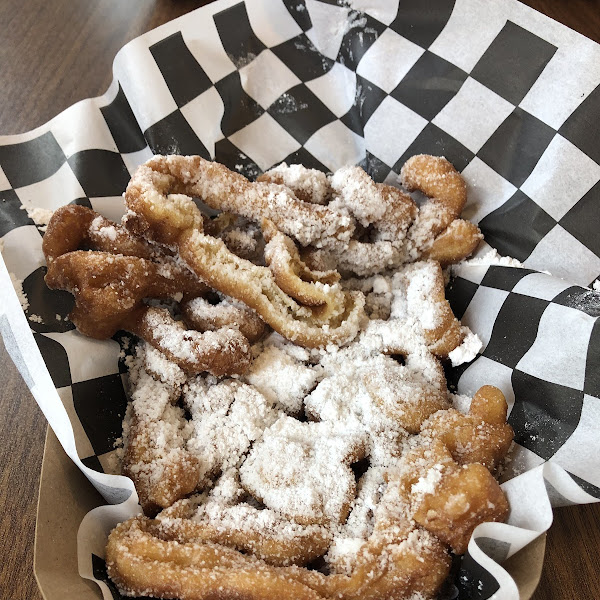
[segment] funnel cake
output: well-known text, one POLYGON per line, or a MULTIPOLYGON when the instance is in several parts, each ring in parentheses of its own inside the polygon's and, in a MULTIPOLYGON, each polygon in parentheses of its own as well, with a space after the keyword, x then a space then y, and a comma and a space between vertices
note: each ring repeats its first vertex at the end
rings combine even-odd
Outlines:
MULTIPOLYGON (((318 351, 302 349, 273 333, 253 347, 257 359, 249 372, 237 380, 210 377, 178 378, 165 366, 160 380, 155 367, 150 370, 144 345, 133 360, 133 415, 156 411, 156 394, 138 392, 150 386, 165 386, 163 407, 170 406, 171 416, 151 418, 148 426, 161 428, 158 438, 170 449, 175 466, 184 455, 192 466, 186 472, 196 480, 195 488, 184 493, 186 478, 173 487, 180 499, 156 514, 156 508, 119 526, 111 533, 106 550, 108 573, 123 593, 164 598, 198 599, 247 597, 253 600, 287 597, 326 600, 393 599, 434 597, 450 572, 451 552, 463 553, 475 527, 485 521, 505 521, 509 505, 492 472, 507 452, 513 432, 506 422, 506 402, 500 390, 486 385, 476 393, 466 414, 454 408, 439 361, 424 344, 398 361, 361 338, 345 347, 318 351), (285 390, 297 381, 303 381, 286 397, 285 390), (472 446, 462 443, 465 438, 476 440, 472 446)), ((175 472, 167 458, 143 474, 150 485, 175 472)))
POLYGON ((473 333, 456 319, 445 296, 442 266, 468 256, 481 237, 477 227, 458 218, 466 200, 466 185, 447 160, 424 155, 408 160, 401 173, 402 189, 373 181, 362 169, 349 165, 330 175, 296 165, 281 164, 252 182, 216 163, 192 156, 156 156, 138 169, 125 192, 127 212, 120 225, 80 206, 58 210, 44 240, 49 286, 71 290, 77 304, 71 316, 82 333, 107 338, 123 327, 142 338, 128 361, 130 402, 124 424, 123 473, 133 479, 144 514, 115 527, 105 548, 108 573, 123 594, 185 600, 236 599, 382 600, 435 597, 450 572, 451 554, 464 552, 474 529, 480 522, 506 520, 509 505, 493 475, 513 441, 503 394, 486 385, 473 396, 468 414, 459 411, 447 387, 441 360, 459 364, 474 357, 481 344, 473 333), (201 212, 194 198, 221 213, 211 219, 201 212), (428 198, 419 206, 408 192, 418 190, 428 198))

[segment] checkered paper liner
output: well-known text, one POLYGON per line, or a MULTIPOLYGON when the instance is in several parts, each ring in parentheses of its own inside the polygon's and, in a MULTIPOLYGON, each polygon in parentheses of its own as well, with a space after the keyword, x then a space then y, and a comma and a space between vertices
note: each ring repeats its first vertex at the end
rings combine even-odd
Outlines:
POLYGON ((107 529, 139 510, 131 481, 104 473, 111 463, 126 405, 119 339, 101 342, 81 337, 66 318, 73 303, 69 294, 46 289, 40 230, 24 210, 39 207, 53 210, 67 203, 84 204, 117 221, 124 212, 121 196, 134 169, 154 153, 201 154, 252 177, 283 160, 329 171, 351 163, 361 164, 376 180, 394 184, 406 157, 423 152, 445 156, 465 175, 470 197, 463 215, 479 224, 488 245, 519 259, 526 268, 476 264, 458 266, 448 292, 455 313, 483 339, 483 353, 472 363, 447 371, 450 385, 471 396, 482 384, 498 385, 508 399, 516 445, 503 477, 512 508, 509 523, 480 525, 456 571, 455 598, 518 598, 517 586, 500 564, 545 531, 552 521, 551 507, 600 500, 600 324, 600 295, 587 287, 600 275, 599 203, 600 197, 600 146, 595 142, 600 114, 600 46, 517 2, 465 0, 357 0, 341 2, 310 0, 220 0, 139 37, 121 50, 114 62, 114 81, 105 96, 80 102, 38 129, 22 135, 0 137, 0 232, 4 262, 0 261, 0 328, 7 348, 66 451, 109 503, 86 516, 79 533, 80 573, 99 582, 105 599, 120 597, 107 579, 102 555, 107 529), (22 282, 30 306, 24 313, 11 287, 8 271, 22 282))

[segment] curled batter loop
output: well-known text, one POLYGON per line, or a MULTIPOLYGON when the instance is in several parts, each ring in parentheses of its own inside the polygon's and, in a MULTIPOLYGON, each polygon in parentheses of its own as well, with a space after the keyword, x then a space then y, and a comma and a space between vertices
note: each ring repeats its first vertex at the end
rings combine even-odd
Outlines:
POLYGON ((351 239, 341 241, 333 239, 326 240, 321 244, 322 248, 309 248, 305 254, 310 262, 322 262, 333 265, 342 271, 364 276, 380 272, 399 264, 407 232, 417 212, 416 204, 407 194, 392 186, 374 182, 362 168, 355 166, 349 166, 340 169, 331 175, 328 181, 330 188, 329 195, 332 199, 329 206, 341 212, 348 212, 358 223, 351 239))
POLYGON ((288 165, 284 162, 257 177, 257 181, 283 185, 290 189, 298 199, 310 203, 324 205, 330 200, 331 192, 328 180, 326 174, 318 170, 308 168, 298 164, 288 165))
POLYGON ((129 208, 135 214, 128 218, 128 225, 141 233, 151 231, 157 241, 173 244, 182 229, 192 227, 202 231, 202 218, 189 196, 198 197, 208 206, 214 209, 234 213, 259 222, 264 218, 270 219, 279 230, 294 237, 303 245, 314 244, 325 238, 349 239, 353 226, 351 219, 328 208, 301 201, 286 186, 264 182, 252 183, 243 176, 228 169, 223 165, 195 156, 172 156, 156 156, 138 169, 127 189, 126 200, 129 208))
POLYGON ((322 235, 339 233, 340 219, 316 218, 314 209, 326 209, 301 203, 288 190, 272 189, 272 184, 254 184, 218 165, 196 157, 154 157, 136 172, 125 193, 126 204, 132 213, 127 218, 127 226, 150 238, 170 245, 178 250, 181 257, 197 276, 215 289, 244 303, 259 314, 261 318, 283 336, 304 346, 317 347, 331 343, 344 344, 356 336, 363 311, 364 299, 357 293, 337 293, 328 304, 311 307, 299 304, 278 286, 271 270, 241 258, 229 251, 223 241, 203 233, 203 217, 191 198, 176 192, 185 192, 197 195, 209 205, 235 211, 245 216, 274 217, 275 226, 294 231, 302 238, 305 232, 322 235), (306 221, 300 226, 298 220, 305 217, 306 221))
POLYGON ((434 355, 441 358, 447 358, 450 352, 459 346, 463 341, 468 330, 457 320, 445 295, 444 276, 439 263, 431 260, 408 264, 397 271, 392 280, 392 313, 387 321, 372 320, 367 327, 367 333, 376 336, 384 353, 406 355, 415 352, 415 344, 422 344, 434 355))
POLYGON ((288 576, 284 568, 271 567, 249 555, 243 555, 235 550, 213 543, 181 543, 157 537, 152 530, 154 524, 152 520, 141 517, 122 523, 113 530, 108 540, 106 556, 108 573, 121 590, 129 594, 148 595, 159 598, 182 598, 198 600, 206 600, 213 598, 243 597, 253 600, 271 600, 288 597, 300 600, 321 600, 321 596, 312 589, 288 576))
POLYGON ((236 328, 222 327, 214 331, 201 332, 187 329, 183 322, 174 320, 167 309, 147 307, 139 311, 128 325, 128 330, 142 338, 179 366, 187 373, 200 373, 206 371, 216 376, 244 373, 250 364, 250 345, 248 339, 236 328))
POLYGON ((166 309, 150 308, 143 302, 148 298, 166 300, 185 295, 189 298, 200 297, 208 292, 207 286, 183 264, 178 263, 166 247, 152 244, 123 227, 82 206, 68 205, 57 210, 53 215, 44 238, 43 247, 48 263, 46 282, 50 288, 67 290, 75 296, 75 307, 69 317, 81 333, 99 339, 109 338, 119 330, 126 330, 141 337, 190 374, 206 371, 218 376, 243 372, 250 364, 250 348, 248 340, 235 328, 224 326, 205 332, 187 330, 184 323, 173 319, 166 309))
POLYGON ((464 332, 460 322, 456 318, 445 295, 444 277, 440 265, 432 261, 407 266, 405 270, 405 276, 407 283, 408 306, 411 314, 420 321, 425 340, 430 351, 438 357, 445 357, 460 344, 464 337, 464 332), (423 317, 419 306, 420 302, 426 301, 435 307, 435 318, 430 321, 423 317), (426 272, 429 277, 425 280, 425 285, 420 290, 421 281, 416 282, 417 278, 412 275, 416 273, 426 272), (411 293, 412 287, 417 288, 415 292, 411 293))
POLYGON ((413 261, 421 256, 437 257, 444 265, 460 260, 472 252, 483 237, 476 226, 466 221, 460 221, 460 225, 454 224, 465 206, 467 197, 466 182, 446 158, 427 155, 416 155, 407 160, 401 171, 400 179, 406 189, 420 191, 430 199, 419 210, 418 214, 408 233, 408 255, 413 261))
POLYGON ((337 313, 325 320, 320 318, 321 312, 320 307, 303 306, 297 303, 276 284, 272 272, 266 267, 258 266, 231 253, 222 241, 203 234, 196 230, 187 230, 180 235, 178 247, 180 255, 199 277, 216 289, 243 302, 260 315, 262 319, 276 331, 291 341, 306 347, 323 347, 330 343, 341 345, 350 341, 357 335, 364 312, 364 297, 359 293, 345 293, 343 297, 344 302, 337 313))
POLYGON ((111 338, 120 329, 126 329, 134 312, 138 311, 144 298, 168 299, 182 292, 194 295, 205 293, 207 289, 191 272, 174 264, 166 266, 146 259, 133 256, 114 255, 106 252, 77 250, 57 257, 49 265, 45 280, 49 288, 67 290, 75 296, 75 306, 69 317, 81 333, 97 339, 111 338))
POLYGON ((212 304, 203 297, 198 296, 190 299, 186 299, 180 304, 185 322, 195 329, 202 331, 216 331, 224 327, 238 329, 250 343, 254 343, 262 337, 267 328, 265 324, 256 313, 241 303, 228 299, 224 299, 217 304, 212 304))
POLYGON ((340 287, 334 285, 340 280, 340 274, 333 270, 323 271, 311 270, 300 258, 299 252, 292 239, 278 231, 271 221, 264 219, 262 225, 263 235, 267 243, 265 247, 265 261, 272 271, 276 283, 282 290, 301 303, 310 306, 318 306, 326 304, 334 311, 343 301, 343 293, 340 287))
POLYGON ((349 239, 326 238, 317 246, 313 244, 305 249, 303 256, 308 263, 330 265, 345 273, 353 273, 359 276, 368 276, 423 258, 432 258, 444 265, 456 262, 472 253, 482 237, 476 225, 458 218, 466 200, 466 186, 462 177, 446 159, 427 155, 419 155, 408 160, 402 170, 402 182, 407 191, 419 190, 430 198, 421 207, 417 206, 410 196, 396 187, 374 182, 364 170, 356 166, 343 167, 328 177, 316 177, 306 169, 297 172, 296 166, 280 165, 261 176, 264 180, 281 182, 306 199, 313 197, 315 203, 327 199, 329 208, 350 216, 355 223, 354 231, 349 239), (306 175, 301 181, 300 173, 306 175))
POLYGON ((374 182, 370 176, 361 168, 356 166, 348 166, 340 169, 331 176, 330 182, 336 205, 346 208, 360 223, 363 227, 374 226, 377 231, 376 240, 385 240, 397 242, 403 239, 416 214, 416 206, 413 200, 406 194, 400 190, 388 185, 374 182))
POLYGON ((478 227, 469 221, 458 219, 451 222, 446 229, 435 238, 430 246, 424 250, 422 256, 439 262, 442 266, 446 266, 455 263, 472 254, 475 250, 483 237, 478 227))
POLYGON ((238 550, 251 553, 273 566, 297 565, 302 566, 326 553, 331 540, 331 533, 325 528, 318 525, 303 525, 292 522, 280 514, 268 509, 260 510, 246 503, 230 506, 221 505, 214 501, 200 505, 193 498, 180 501, 164 511, 157 518, 157 527, 153 529, 159 537, 175 540, 180 543, 214 543, 238 550))
POLYGON ((463 414, 453 409, 433 414, 423 425, 422 433, 441 440, 450 451, 454 460, 460 464, 479 463, 493 472, 508 453, 514 434, 511 426, 506 422, 507 412, 507 404, 503 394, 497 387, 487 385, 480 388, 473 397, 468 414, 463 414))
POLYGON ((145 240, 135 237, 125 228, 105 218, 98 213, 86 207, 77 205, 66 205, 56 210, 48 224, 42 243, 42 248, 48 265, 57 257, 69 252, 81 249, 97 250, 111 253, 150 259, 154 256, 161 254, 159 249, 151 247, 145 240))
POLYGON ((394 593, 401 589, 402 598, 418 593, 424 598, 431 598, 449 573, 450 558, 444 547, 425 531, 412 533, 409 539, 382 540, 372 544, 362 552, 358 567, 351 576, 337 574, 327 575, 294 566, 272 566, 261 560, 217 543, 179 542, 155 521, 144 517, 136 517, 117 526, 110 534, 106 550, 106 558, 108 573, 120 590, 128 594, 144 594, 159 598, 178 598, 198 600, 208 600, 212 598, 246 598, 250 600, 279 600, 284 597, 299 600, 374 600, 397 597, 394 593))

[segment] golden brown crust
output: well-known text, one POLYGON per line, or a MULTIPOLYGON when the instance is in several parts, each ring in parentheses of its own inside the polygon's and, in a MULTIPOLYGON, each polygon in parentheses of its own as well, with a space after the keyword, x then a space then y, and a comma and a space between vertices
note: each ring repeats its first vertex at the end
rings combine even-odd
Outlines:
POLYGON ((243 506, 247 520, 242 528, 226 521, 230 510, 227 506, 213 511, 223 518, 220 522, 215 522, 215 515, 197 512, 197 504, 190 500, 182 500, 160 514, 156 524, 152 529, 153 534, 164 539, 170 539, 182 543, 200 543, 211 542, 241 551, 248 552, 272 566, 304 565, 325 554, 331 541, 331 534, 326 528, 315 526, 305 527, 299 524, 291 525, 288 519, 276 513, 268 513, 268 527, 262 527, 261 517, 264 513, 247 505, 243 506), (255 529, 249 523, 254 518, 255 529))
POLYGON ((291 190, 298 199, 304 202, 315 204, 326 204, 330 198, 330 192, 326 174, 297 164, 287 166, 286 162, 281 164, 258 176, 256 181, 270 183, 284 186, 291 190))
POLYGON ((464 205, 467 190, 461 175, 444 159, 422 156, 409 160, 402 171, 405 186, 430 196, 420 210, 405 192, 373 181, 363 170, 350 166, 331 176, 285 167, 252 183, 221 165, 196 157, 156 157, 138 170, 126 191, 126 230, 75 208, 83 218, 75 247, 98 245, 108 253, 87 252, 87 259, 118 263, 120 270, 96 272, 86 280, 83 258, 50 257, 62 267, 48 278, 80 293, 78 320, 96 295, 104 304, 95 306, 104 333, 125 325, 173 362, 163 382, 160 359, 151 355, 133 401, 123 470, 134 479, 145 512, 157 519, 139 517, 117 527, 108 539, 107 560, 109 574, 124 594, 188 600, 232 599, 381 600, 435 597, 450 569, 449 549, 463 553, 474 528, 485 520, 504 520, 509 509, 505 496, 490 473, 507 452, 513 434, 506 422, 506 401, 496 388, 481 388, 474 398, 468 416, 451 409, 442 369, 433 355, 444 358, 463 341, 465 333, 446 300, 441 266, 433 261, 414 263, 425 255, 449 263, 472 251, 481 234, 475 226, 457 219, 464 205), (371 319, 360 340, 344 349, 364 325, 364 294, 341 288, 339 273, 303 260, 302 246, 310 258, 333 258, 341 269, 365 275, 393 268, 396 272, 352 288, 372 292, 371 319), (250 363, 249 340, 259 340, 266 324, 288 340, 319 352, 297 348, 275 335, 253 348, 267 358, 251 379, 217 381, 213 376, 186 378, 185 373, 239 374, 250 363), (186 293, 181 307, 185 322, 176 321, 165 308, 147 308, 142 299, 167 293, 186 293), (222 303, 211 305, 197 286, 200 280, 217 290, 222 303), (129 243, 149 252, 147 258, 114 255, 129 243), (200 213, 192 197, 223 213, 211 222, 200 213), (171 286, 172 273, 165 273, 165 254, 187 283, 171 286), (280 399, 287 384, 299 395, 298 410, 280 399), (352 467, 367 457, 371 463, 358 484, 352 467), (304 414, 321 422, 301 422, 280 411, 302 414, 302 394, 306 394, 304 414), (330 575, 305 567, 317 559, 330 567, 330 575), (404 354, 404 366, 382 353, 404 354), (270 371, 287 371, 279 381, 270 381, 270 371), (302 186, 293 180, 298 175, 309 178, 302 186), (350 388, 342 399, 336 386, 350 388), (202 331, 187 331, 186 322, 202 331))
POLYGON ((456 554, 465 553, 473 531, 480 523, 492 521, 502 522, 506 520, 509 510, 508 502, 498 483, 483 465, 476 463, 471 463, 459 469, 450 469, 443 473, 439 486, 444 492, 426 495, 415 512, 414 520, 443 542, 449 545, 456 554))
POLYGON ((256 342, 265 334, 267 327, 257 314, 241 303, 234 303, 228 300, 224 300, 217 304, 211 304, 204 297, 199 297, 185 299, 181 304, 182 315, 186 323, 194 329, 201 331, 214 331, 224 328, 238 329, 251 344, 256 342))
POLYGON ((335 598, 343 600, 384 600, 405 598, 414 593, 421 593, 424 598, 431 598, 448 574, 450 559, 443 546, 425 532, 412 534, 425 540, 418 553, 406 541, 383 545, 374 545, 363 552, 359 567, 352 576, 326 575, 296 567, 277 567, 268 565, 263 561, 217 544, 184 542, 160 539, 152 533, 154 522, 139 516, 117 526, 110 535, 106 550, 106 561, 109 575, 122 591, 130 595, 143 593, 159 598, 178 598, 182 600, 244 599, 253 600, 279 600, 284 597, 299 600, 327 600, 335 598))
POLYGON ((160 265, 146 259, 132 256, 113 255, 107 252, 78 250, 56 257, 49 265, 45 280, 49 288, 67 290, 75 296, 75 307, 69 317, 83 334, 98 339, 109 338, 126 325, 131 316, 141 305, 143 299, 149 297, 167 299, 182 291, 193 294, 204 293, 207 287, 188 271, 172 264, 167 271, 160 265))
POLYGON ((150 247, 146 241, 135 237, 123 227, 105 218, 98 213, 86 207, 77 205, 66 205, 56 210, 49 222, 42 243, 42 248, 48 265, 57 257, 69 252, 83 248, 149 259, 158 254, 158 250, 150 247))
MULTIPOLYGON (((67 290, 75 296, 75 307, 69 317, 81 333, 99 339, 109 338, 121 329, 140 336, 189 373, 209 372, 215 375, 242 373, 250 364, 250 349, 248 340, 235 328, 227 327, 214 328, 209 332, 185 331, 184 323, 173 320, 165 309, 148 308, 143 302, 148 298, 166 300, 181 295, 196 297, 206 293, 208 289, 186 266, 177 263, 166 248, 150 244, 145 240, 87 208, 70 204, 54 212, 45 236, 43 248, 49 264, 46 282, 50 288, 67 290), (92 250, 81 250, 82 246, 92 250)), ((253 318, 247 317, 253 333, 257 333, 261 328, 253 318)))
MULTIPOLYGON (((406 314, 403 319, 411 318, 416 323, 426 345, 430 352, 439 358, 447 358, 450 352, 461 344, 465 336, 464 329, 456 318, 445 295, 444 277, 440 264, 434 261, 427 261, 407 265, 396 275, 401 279, 406 299, 406 314)), ((401 335, 394 339, 386 340, 386 353, 406 355, 414 351, 401 335)))
MULTIPOLYGON (((139 217, 128 217, 127 225, 132 224, 135 230, 153 239, 176 247, 181 257, 199 278, 221 292, 243 302, 259 314, 264 321, 285 337, 299 344, 311 347, 325 346, 329 343, 344 344, 356 335, 362 315, 363 300, 356 294, 343 293, 336 296, 336 304, 314 307, 300 305, 281 290, 268 268, 259 266, 230 252, 223 241, 203 233, 202 216, 189 197, 180 195, 182 191, 198 195, 211 206, 220 202, 219 208, 230 209, 228 202, 243 216, 266 213, 262 216, 272 216, 274 199, 269 194, 275 193, 275 200, 280 191, 269 188, 269 184, 251 184, 244 178, 229 171, 224 167, 197 157, 154 157, 137 170, 124 195, 127 205, 139 217), (233 196, 226 201, 217 199, 225 191, 233 196), (255 200, 250 205, 255 213, 250 213, 249 199, 255 200)), ((308 218, 304 212, 324 208, 301 203, 292 196, 291 202, 293 219, 277 219, 277 226, 291 227, 298 218, 308 218)), ((339 220, 308 227, 311 236, 315 226, 319 231, 336 226, 339 220)))
POLYGON ((421 207, 418 215, 409 232, 408 239, 410 250, 410 255, 413 260, 421 256, 438 260, 444 265, 455 263, 472 253, 482 238, 481 233, 474 224, 458 219, 465 205, 467 197, 466 183, 460 174, 446 158, 427 155, 416 155, 407 160, 401 171, 400 178, 405 188, 420 191, 428 197, 428 201, 421 207))
POLYGON ((131 478, 134 483, 142 507, 146 515, 154 515, 160 510, 171 506, 175 501, 188 495, 194 491, 200 482, 202 472, 199 459, 186 451, 177 449, 169 453, 168 461, 164 451, 160 450, 153 441, 156 433, 149 423, 141 421, 135 413, 131 421, 128 439, 123 460, 123 474, 131 478), (147 471, 156 470, 158 464, 163 465, 158 476, 151 478, 147 476, 147 471))
POLYGON ((181 234, 178 244, 179 251, 184 261, 191 266, 196 274, 214 288, 225 294, 243 302, 260 315, 262 319, 276 331, 288 339, 300 345, 308 347, 320 347, 332 343, 342 345, 356 336, 363 313, 364 300, 360 294, 344 293, 344 304, 339 307, 336 315, 327 314, 325 318, 321 318, 322 311, 320 307, 310 308, 298 304, 277 286, 269 269, 255 265, 232 254, 221 240, 204 235, 196 230, 188 230, 181 234))
POLYGON ((451 222, 445 230, 437 236, 430 247, 424 251, 423 256, 430 259, 438 261, 443 267, 453 264, 472 254, 475 250, 483 238, 482 233, 476 225, 468 221, 458 219, 451 222))
POLYGON ((507 403, 501 391, 493 386, 488 385, 479 389, 473 398, 469 413, 466 415, 452 409, 434 414, 422 425, 422 433, 441 440, 451 452, 454 459, 460 464, 480 463, 493 472, 508 452, 514 436, 513 428, 506 423, 507 403))
POLYGON ((56 257, 49 265, 45 280, 50 289, 65 289, 75 296, 75 306, 69 317, 82 334, 98 339, 110 338, 119 330, 125 330, 140 336, 189 373, 208 371, 216 375, 242 372, 250 365, 250 349, 248 341, 239 331, 224 328, 216 332, 200 333, 196 331, 185 331, 184 323, 175 321, 165 309, 147 307, 142 303, 145 298, 168 299, 179 293, 199 294, 206 290, 206 286, 188 271, 173 264, 167 267, 139 257, 107 254, 102 252, 78 250, 56 257))
POLYGON ((123 328, 137 335, 164 354, 167 359, 175 363, 188 374, 197 374, 205 371, 217 376, 245 373, 250 364, 251 358, 249 340, 237 329, 223 326, 215 331, 200 332, 193 330, 186 330, 184 322, 173 319, 167 309, 145 307, 135 312, 131 320, 123 325, 123 328))
POLYGON ((432 228, 430 232, 435 237, 440 233, 455 219, 460 215, 466 202, 466 185, 463 178, 449 161, 442 157, 427 155, 417 155, 408 159, 402 168, 400 176, 403 186, 411 191, 417 190, 428 196, 430 205, 435 205, 441 209, 439 213, 440 219, 432 228))
POLYGON ((192 209, 193 202, 183 200, 187 196, 199 197, 209 208, 234 213, 253 220, 271 219, 280 231, 298 238, 304 245, 324 237, 345 238, 351 233, 351 223, 326 207, 302 202, 287 187, 269 183, 252 183, 240 174, 227 169, 224 165, 195 156, 184 156, 172 155, 166 157, 156 156, 140 167, 130 183, 126 192, 126 200, 130 209, 149 223, 153 223, 152 232, 156 240, 166 243, 174 243, 178 233, 185 226, 201 230, 201 216, 192 209), (157 195, 169 196, 169 203, 159 202, 157 195), (166 220, 166 225, 156 226, 161 219, 166 220), (171 208, 174 203, 178 205, 175 214, 171 208), (300 231, 297 223, 303 223, 300 231))
POLYGON ((263 235, 266 241, 265 252, 265 262, 272 272, 276 283, 283 291, 302 304, 310 306, 330 305, 333 311, 343 300, 343 292, 339 287, 331 288, 340 280, 340 275, 335 271, 317 271, 309 269, 307 265, 301 261, 298 250, 291 238, 279 232, 271 221, 263 219, 262 225, 263 235))
POLYGON ((373 275, 405 263, 427 258, 438 260, 444 265, 452 264, 471 254, 483 237, 476 225, 458 219, 466 201, 466 185, 462 177, 445 158, 419 154, 409 159, 401 169, 401 180, 405 188, 411 191, 417 190, 428 196, 428 200, 418 208, 410 196, 395 187, 375 182, 359 167, 344 167, 330 177, 332 206, 348 211, 359 224, 349 240, 327 240, 306 250, 307 260, 313 262, 320 260, 333 263, 343 272, 351 272, 361 276, 373 275))

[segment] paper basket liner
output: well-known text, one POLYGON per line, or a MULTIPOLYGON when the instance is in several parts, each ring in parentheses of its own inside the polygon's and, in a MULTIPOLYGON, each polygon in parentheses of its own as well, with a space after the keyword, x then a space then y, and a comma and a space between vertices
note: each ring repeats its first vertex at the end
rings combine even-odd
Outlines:
POLYGON ((545 531, 552 521, 551 507, 600 500, 600 324, 600 294, 588 288, 600 274, 599 202, 600 198, 600 146, 596 142, 600 117, 600 46, 518 2, 463 0, 354 0, 347 2, 308 0, 220 0, 149 32, 126 45, 114 59, 114 82, 104 96, 79 102, 36 130, 20 135, 0 137, 0 235, 3 259, 0 263, 0 328, 7 348, 66 451, 109 503, 127 502, 89 512, 80 529, 78 549, 81 575, 98 580, 106 599, 119 597, 107 582, 103 557, 104 535, 114 524, 139 510, 131 481, 104 473, 121 430, 126 403, 119 339, 102 342, 81 337, 66 318, 73 304, 70 294, 45 288, 42 232, 23 209, 39 207, 53 210, 67 203, 84 204, 117 221, 125 211, 121 196, 134 169, 155 153, 196 154, 219 161, 251 178, 283 160, 331 172, 346 164, 362 165, 374 179, 396 185, 400 168, 408 157, 421 152, 446 156, 464 175, 470 192, 464 216, 479 224, 488 245, 523 262, 525 268, 470 263, 459 267, 447 292, 456 315, 483 339, 483 351, 475 361, 447 371, 450 387, 470 396, 483 384, 497 385, 507 397, 516 444, 503 479, 512 510, 508 524, 488 523, 478 526, 455 578, 454 598, 518 598, 517 586, 500 564, 545 531), (7 273, 22 281, 30 305, 23 313, 7 273))

